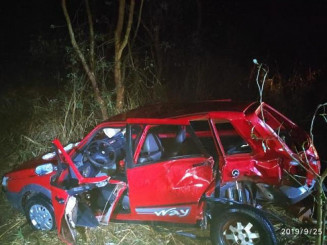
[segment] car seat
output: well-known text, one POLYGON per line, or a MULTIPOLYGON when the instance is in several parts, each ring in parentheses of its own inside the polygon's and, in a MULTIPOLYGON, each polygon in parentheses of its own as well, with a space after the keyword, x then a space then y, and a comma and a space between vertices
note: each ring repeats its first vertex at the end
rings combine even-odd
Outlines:
POLYGON ((149 133, 146 138, 143 145, 140 155, 139 160, 138 158, 138 163, 142 163, 151 162, 157 161, 161 159, 163 152, 163 148, 161 142, 159 138, 156 134, 152 133, 149 133))

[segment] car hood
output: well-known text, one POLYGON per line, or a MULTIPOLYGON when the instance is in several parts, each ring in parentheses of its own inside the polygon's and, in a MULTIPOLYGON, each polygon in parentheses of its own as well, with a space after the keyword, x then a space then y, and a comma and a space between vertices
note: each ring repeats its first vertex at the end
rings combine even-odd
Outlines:
POLYGON ((48 159, 42 159, 42 156, 35 158, 25 162, 21 164, 16 168, 12 171, 5 175, 13 179, 20 179, 28 177, 37 176, 35 172, 35 168, 40 165, 47 164, 45 163, 50 163, 56 165, 57 165, 57 161, 56 158, 48 159))
POLYGON ((14 171, 17 171, 31 169, 35 169, 37 166, 48 163, 57 164, 57 159, 55 158, 47 159, 43 159, 42 156, 40 157, 38 157, 25 162, 18 166, 14 171))
MULTIPOLYGON (((10 172, 6 175, 12 178, 23 178, 27 177, 36 176, 35 169, 38 166, 44 164, 50 163, 54 165, 57 165, 57 160, 55 152, 51 152, 27 161, 21 164, 11 172, 10 172)), ((75 143, 71 143, 65 146, 64 149, 67 153, 71 152, 73 148, 79 144, 79 142, 75 143)))

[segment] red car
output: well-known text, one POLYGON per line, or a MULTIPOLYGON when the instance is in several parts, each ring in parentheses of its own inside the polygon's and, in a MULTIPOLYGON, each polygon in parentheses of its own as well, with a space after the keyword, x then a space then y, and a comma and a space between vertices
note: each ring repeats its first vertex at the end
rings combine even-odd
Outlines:
POLYGON ((93 227, 111 222, 132 222, 185 224, 206 228, 210 225, 211 241, 215 244, 277 244, 273 227, 263 211, 257 208, 261 202, 270 202, 294 204, 304 199, 314 190, 314 172, 319 173, 320 165, 318 156, 307 134, 287 118, 266 104, 251 103, 241 104, 230 101, 207 101, 198 103, 180 104, 163 104, 144 107, 115 116, 97 126, 81 141, 64 149, 56 138, 53 142, 55 151, 21 165, 15 170, 5 175, 2 184, 7 197, 13 206, 24 212, 31 226, 37 230, 50 230, 56 227, 60 238, 70 244, 76 240, 76 226, 93 227), (300 161, 307 158, 307 168, 303 168, 300 161))

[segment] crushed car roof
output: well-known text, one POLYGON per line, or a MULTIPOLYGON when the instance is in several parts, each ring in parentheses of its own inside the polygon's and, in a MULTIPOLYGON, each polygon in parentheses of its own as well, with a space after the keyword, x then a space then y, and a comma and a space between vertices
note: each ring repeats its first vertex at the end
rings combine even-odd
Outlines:
POLYGON ((215 111, 238 112, 243 113, 251 107, 258 103, 254 102, 234 102, 230 100, 211 100, 209 101, 194 102, 182 103, 164 103, 144 106, 111 117, 108 121, 125 121, 129 118, 174 118, 174 117, 191 115, 202 114, 215 111))

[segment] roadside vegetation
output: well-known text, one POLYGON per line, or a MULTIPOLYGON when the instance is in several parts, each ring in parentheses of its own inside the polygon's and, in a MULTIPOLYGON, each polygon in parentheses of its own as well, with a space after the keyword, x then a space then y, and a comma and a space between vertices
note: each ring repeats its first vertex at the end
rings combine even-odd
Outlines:
MULTIPOLYGON (((52 150, 51 142, 57 136, 63 144, 80 141, 97 123, 108 117, 104 113, 104 107, 109 117, 125 110, 135 108, 141 105, 171 100, 180 101, 216 99, 256 100, 263 99, 309 131, 312 116, 317 105, 325 100, 324 91, 320 91, 326 75, 321 68, 300 64, 296 62, 285 71, 281 72, 276 65, 270 67, 270 72, 265 79, 265 88, 258 97, 256 86, 256 64, 245 69, 232 61, 234 56, 221 52, 219 56, 203 51, 205 44, 201 42, 201 17, 195 20, 197 28, 192 31, 189 44, 178 43, 178 31, 168 30, 169 24, 177 22, 174 12, 166 12, 167 6, 160 5, 158 1, 151 1, 142 12, 141 1, 136 1, 137 5, 134 11, 134 21, 131 25, 132 30, 125 45, 122 31, 116 39, 118 43, 115 48, 115 29, 120 29, 119 25, 106 28, 110 33, 96 32, 89 43, 89 35, 79 26, 74 25, 74 33, 77 40, 78 48, 86 58, 84 68, 75 46, 70 44, 71 39, 53 41, 39 37, 30 46, 31 55, 44 63, 57 59, 65 65, 55 78, 44 72, 57 67, 53 65, 41 74, 42 79, 54 79, 58 85, 54 89, 39 82, 37 86, 29 88, 21 87, 6 90, 0 97, 0 176, 18 166, 25 161, 52 150), (117 86, 124 86, 121 97, 117 99, 117 86), (96 84, 100 92, 95 94, 94 85, 89 82, 96 77, 96 84), (175 34, 169 41, 162 38, 171 31, 175 34), (193 49, 202 51, 195 55, 193 49), (140 15, 146 21, 140 22, 140 15), (141 31, 141 39, 136 37, 141 31), (89 66, 89 70, 85 70, 85 66, 89 66), (63 55, 58 59, 58 53, 63 55)), ((94 230, 80 231, 79 244, 206 244, 210 244, 209 235, 195 239, 179 235, 178 231, 196 233, 195 229, 155 227, 145 225, 111 224, 94 230)), ((0 196, 0 244, 61 244, 55 231, 45 233, 32 231, 23 215, 11 208, 1 191, 0 196)), ((317 118, 314 132, 316 145, 324 166, 326 157, 325 149, 326 133, 323 120, 317 118)), ((314 238, 307 236, 280 237, 280 244, 314 244, 314 238)), ((174 7, 179 10, 185 7, 174 2, 174 7)), ((98 18, 99 24, 104 26, 105 20, 98 18)), ((285 210, 273 209, 286 216, 285 210)), ((86 18, 91 15, 84 13, 86 18)))
MULTIPOLYGON (((44 91, 38 95, 37 91, 29 92, 24 89, 12 91, 1 97, 0 110, 1 118, 7 119, 2 121, 0 146, 1 154, 0 175, 18 166, 22 162, 52 150, 51 142, 56 136, 65 144, 78 141, 93 127, 102 120, 101 112, 95 103, 92 95, 89 91, 89 85, 83 74, 70 74, 64 78, 67 82, 59 91, 49 92, 49 96, 44 96, 44 91)), ((111 224, 94 230, 80 231, 79 244, 203 244, 210 244, 209 236, 200 235, 200 239, 194 239, 178 235, 178 231, 197 233, 196 229, 186 229, 177 227, 153 227, 145 225, 111 224)), ((33 232, 27 223, 24 215, 10 208, 2 191, 0 197, 0 208, 1 212, 0 223, 0 244, 43 244, 47 243, 56 244, 62 244, 55 231, 47 233, 41 232, 33 232)), ((141 83, 132 86, 131 90, 137 93, 137 96, 129 96, 126 105, 126 110, 136 107, 145 103, 157 102, 157 97, 153 101, 146 95, 147 89, 142 90, 145 85, 141 83), (148 98, 143 101, 139 98, 148 98)), ((279 237, 281 244, 314 244, 314 237, 306 236, 288 237, 279 237)), ((105 95, 109 115, 115 115, 117 111, 111 99, 112 94, 105 95)), ((273 212, 277 212, 288 217, 288 212, 275 208, 273 212)), ((272 90, 268 100, 274 99, 272 90)), ((162 85, 158 91, 166 90, 162 85)), ((132 93, 128 89, 127 94, 132 93)))

